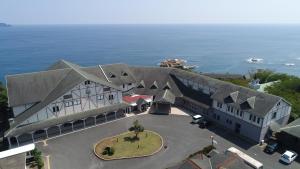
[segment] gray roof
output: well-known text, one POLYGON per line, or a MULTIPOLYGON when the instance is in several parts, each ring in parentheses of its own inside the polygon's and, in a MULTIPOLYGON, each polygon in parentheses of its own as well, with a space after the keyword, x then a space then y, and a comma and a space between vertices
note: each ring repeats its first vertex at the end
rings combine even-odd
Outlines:
POLYGON ((74 64, 70 64, 66 61, 62 61, 71 68, 64 69, 50 70, 51 74, 49 75, 45 75, 45 72, 37 73, 32 73, 38 76, 34 76, 33 77, 31 73, 30 76, 26 76, 29 74, 9 76, 7 77, 8 87, 8 93, 10 104, 10 106, 15 105, 17 101, 20 105, 23 102, 22 104, 35 103, 31 107, 20 114, 14 119, 14 123, 11 124, 9 131, 19 125, 27 119, 49 104, 56 99, 63 95, 71 89, 77 85, 87 80, 95 82, 114 88, 119 89, 119 87, 109 82, 103 80, 97 77, 82 70, 79 66, 74 64), (64 77, 58 72, 63 72, 64 77), (53 78, 57 76, 61 78, 53 78), (24 81, 19 80, 24 78, 24 81), (40 80, 44 78, 46 80, 40 80), (51 86, 48 89, 47 86, 51 86), (28 91, 25 89, 31 89, 28 91), (20 100, 19 97, 23 97, 20 100))
POLYGON ((213 169, 225 168, 228 169, 253 169, 253 168, 246 164, 239 156, 235 154, 230 152, 225 152, 227 153, 222 153, 216 154, 210 158, 210 161, 213 169))
POLYGON ((154 100, 154 102, 161 103, 167 103, 174 104, 175 102, 175 98, 176 98, 175 96, 170 90, 166 89, 165 91, 160 93, 157 95, 156 96, 154 100))
POLYGON ((157 96, 157 99, 161 99, 169 102, 173 102, 173 97, 183 97, 211 106, 212 99, 216 100, 222 103, 226 103, 232 106, 252 113, 258 116, 263 116, 268 113, 275 104, 282 98, 272 95, 258 92, 254 90, 215 79, 196 73, 173 68, 149 67, 141 67, 129 66, 125 64, 113 64, 100 66, 84 67, 62 60, 52 65, 47 71, 7 76, 8 97, 10 106, 14 106, 33 103, 33 106, 15 118, 15 122, 10 126, 13 128, 20 124, 28 118, 81 82, 88 80, 118 89, 121 84, 128 83, 135 83, 143 85, 145 88, 134 88, 133 92, 137 94, 143 94, 157 96), (186 86, 178 78, 182 78, 196 82, 204 86, 208 87, 213 91, 212 96, 186 86), (160 97, 165 94, 166 90, 164 90, 167 85, 169 89, 167 92, 168 98, 160 97), (112 79, 109 74, 116 75, 112 79), (151 88, 152 85, 158 88, 151 88))
POLYGON ((15 155, 1 159, 0 160, 0 169, 24 169, 24 168, 26 164, 25 157, 26 157, 26 153, 21 153, 16 155, 15 155))
POLYGON ((280 130, 278 130, 289 134, 295 137, 300 138, 300 118, 299 118, 295 120, 290 123, 284 127, 280 128, 280 130))

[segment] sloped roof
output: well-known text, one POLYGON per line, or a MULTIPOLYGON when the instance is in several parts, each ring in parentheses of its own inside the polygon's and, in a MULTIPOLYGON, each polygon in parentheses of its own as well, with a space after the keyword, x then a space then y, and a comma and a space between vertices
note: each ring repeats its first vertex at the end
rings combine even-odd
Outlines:
POLYGON ((28 73, 24 74, 10 75, 6 76, 8 94, 8 98, 9 106, 15 106, 27 104, 31 103, 35 103, 40 101, 48 95, 59 83, 62 79, 64 79, 71 70, 70 68, 66 69, 63 69, 46 71, 40 72, 28 73))
POLYGON ((49 72, 55 71, 55 74, 60 74, 56 71, 62 71, 64 76, 60 78, 57 82, 51 81, 59 78, 50 78, 56 75, 51 73, 52 76, 45 76, 43 71, 44 78, 38 73, 37 77, 33 78, 28 78, 26 75, 15 75, 19 76, 16 81, 11 81, 10 77, 7 78, 9 86, 8 90, 9 98, 15 105, 17 101, 17 103, 22 104, 32 103, 27 100, 33 101, 34 99, 34 105, 29 108, 22 113, 15 117, 14 122, 10 127, 8 132, 16 127, 36 113, 45 107, 53 101, 66 93, 77 85, 87 80, 102 84, 113 88, 120 89, 117 86, 109 82, 103 80, 99 78, 92 74, 90 74, 80 69, 78 65, 71 64, 67 64, 67 62, 64 62, 71 68, 64 69, 52 70, 49 72), (27 77, 27 80, 25 83, 18 79, 26 79, 25 77, 27 77), (22 98, 21 102, 18 98, 23 96, 21 95, 26 95, 22 98), (39 78, 44 79, 48 79, 45 81, 41 81, 39 78), (30 92, 23 90, 30 89, 30 92), (17 92, 13 89, 19 89, 17 92), (50 83, 51 87, 47 88, 50 83), (35 88, 30 87, 32 84, 35 88), (41 90, 41 93, 36 92, 41 90), (40 83, 36 83, 40 80, 40 83), (55 85, 51 84, 55 82, 55 85), (39 97, 33 97, 40 95, 39 97), (28 100, 24 99, 25 98, 29 99, 28 100))
POLYGON ((167 103, 174 104, 175 102, 175 98, 176 98, 175 96, 170 90, 166 89, 165 91, 160 93, 157 95, 156 96, 154 100, 154 102, 161 103, 167 103))
POLYGON ((290 123, 284 127, 280 128, 280 130, 278 130, 289 134, 295 137, 300 138, 300 118, 299 118, 295 120, 290 123))

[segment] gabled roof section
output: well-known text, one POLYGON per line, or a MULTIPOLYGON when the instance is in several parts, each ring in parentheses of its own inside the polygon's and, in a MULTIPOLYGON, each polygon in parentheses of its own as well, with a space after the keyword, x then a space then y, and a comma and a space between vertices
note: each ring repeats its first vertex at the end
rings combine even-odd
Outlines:
POLYGON ((166 84, 163 89, 164 90, 170 90, 171 88, 171 84, 170 86, 169 82, 168 80, 166 84))
POLYGON ((138 83, 137 88, 145 88, 145 85, 144 80, 141 80, 139 84, 138 83))
POLYGON ((253 96, 249 98, 248 97, 247 102, 252 109, 254 109, 255 104, 255 100, 256 98, 257 97, 253 96))
POLYGON ((156 95, 154 102, 161 103, 165 103, 174 104, 175 102, 175 97, 176 99, 175 95, 169 90, 167 89, 162 93, 158 93, 160 94, 156 95))
POLYGON ((68 69, 64 69, 54 70, 39 72, 30 73, 14 75, 10 75, 6 76, 7 85, 8 93, 8 98, 9 106, 12 107, 27 104, 35 103, 40 101, 50 93, 58 84, 62 79, 64 79, 71 70, 69 67, 68 69))
POLYGON ((150 89, 158 89, 158 86, 156 81, 154 81, 152 85, 151 84, 150 89))
POLYGON ((237 102, 237 100, 239 92, 237 91, 230 93, 230 96, 233 101, 233 102, 237 102))
POLYGON ((59 60, 59 61, 51 65, 47 70, 51 70, 64 69, 74 67, 80 67, 79 65, 63 60, 59 60))

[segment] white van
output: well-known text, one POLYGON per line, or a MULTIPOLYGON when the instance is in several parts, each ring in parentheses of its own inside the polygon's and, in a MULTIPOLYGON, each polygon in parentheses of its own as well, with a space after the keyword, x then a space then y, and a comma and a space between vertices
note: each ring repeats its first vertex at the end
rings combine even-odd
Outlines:
POLYGON ((200 122, 200 121, 204 119, 203 116, 199 115, 195 115, 194 114, 192 123, 196 124, 200 122))

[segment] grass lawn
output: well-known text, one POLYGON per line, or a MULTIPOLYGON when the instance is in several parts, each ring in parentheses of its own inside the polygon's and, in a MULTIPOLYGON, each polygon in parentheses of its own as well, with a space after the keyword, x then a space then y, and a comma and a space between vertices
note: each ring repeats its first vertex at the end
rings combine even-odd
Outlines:
POLYGON ((161 148, 163 142, 160 136, 156 133, 150 131, 144 130, 146 131, 142 132, 138 135, 139 139, 140 140, 135 140, 133 139, 135 135, 133 132, 126 132, 119 135, 101 140, 100 142, 96 144, 95 149, 95 153, 100 157, 107 160, 114 159, 125 158, 138 157, 147 155, 151 155, 153 153, 157 151, 161 148), (105 147, 113 147, 115 150, 114 154, 110 156, 108 155, 102 155, 102 153, 105 147))

